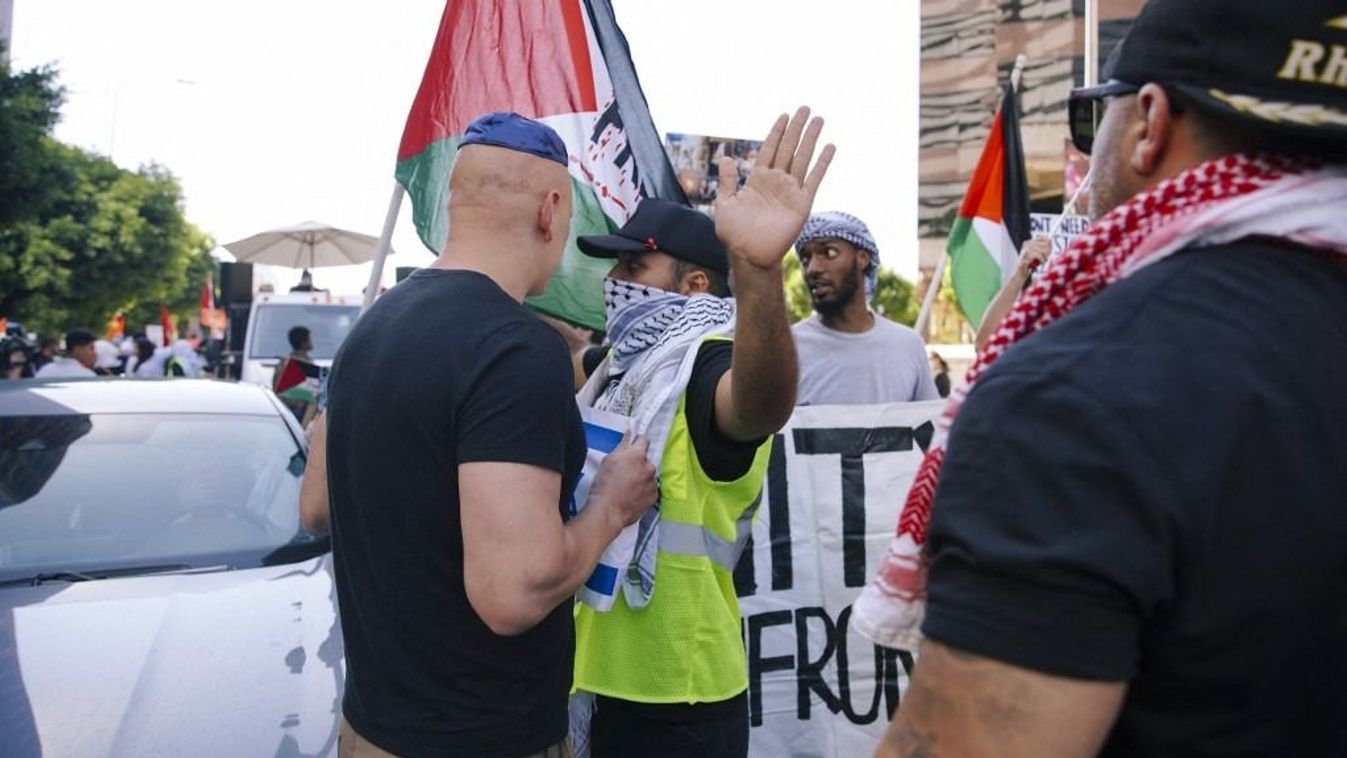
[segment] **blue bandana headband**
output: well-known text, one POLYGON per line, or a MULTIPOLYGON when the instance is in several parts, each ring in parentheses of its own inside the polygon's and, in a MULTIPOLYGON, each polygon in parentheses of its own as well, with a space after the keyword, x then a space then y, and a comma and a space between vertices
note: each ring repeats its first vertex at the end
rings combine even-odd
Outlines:
POLYGON ((475 144, 484 144, 514 150, 557 162, 563 166, 568 166, 568 153, 564 142, 553 129, 542 123, 511 112, 496 112, 481 116, 468 125, 459 147, 475 144))
POLYGON ((877 284, 878 269, 880 261, 876 242, 866 224, 858 218, 849 214, 833 211, 818 213, 810 216, 797 239, 794 246, 798 254, 803 245, 815 241, 825 239, 839 239, 869 253, 871 258, 871 264, 865 275, 865 282, 867 299, 873 299, 877 284))

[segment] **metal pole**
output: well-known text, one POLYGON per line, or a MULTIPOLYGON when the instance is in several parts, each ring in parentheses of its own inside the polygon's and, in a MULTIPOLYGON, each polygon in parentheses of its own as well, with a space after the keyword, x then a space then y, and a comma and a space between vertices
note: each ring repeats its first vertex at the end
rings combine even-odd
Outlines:
POLYGON ((915 330, 925 341, 927 338, 926 328, 935 300, 943 283, 943 274, 948 257, 948 250, 942 250, 941 256, 935 269, 930 283, 924 296, 923 301, 915 326, 915 330))
POLYGON ((1085 5, 1084 78, 1083 87, 1095 86, 1098 82, 1098 22, 1098 0, 1086 0, 1085 5))
POLYGON ((1010 77, 1010 83, 1013 91, 1017 93, 1020 91, 1022 78, 1025 67, 1027 63, 1027 56, 1024 54, 1019 54, 1016 59, 1010 77))
POLYGON ((391 245, 391 239, 397 220, 405 191, 401 184, 395 182, 395 186, 391 196, 387 213, 370 276, 364 295, 362 306, 362 313, 369 308, 378 293, 378 289, 381 282, 384 263, 391 245))

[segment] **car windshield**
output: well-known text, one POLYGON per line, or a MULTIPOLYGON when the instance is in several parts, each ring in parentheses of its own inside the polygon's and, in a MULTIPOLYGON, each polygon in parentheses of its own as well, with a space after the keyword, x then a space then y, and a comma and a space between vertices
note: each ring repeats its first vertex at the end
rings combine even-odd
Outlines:
POLYGON ((308 536, 299 526, 297 507, 303 452, 280 417, 218 415, 148 414, 14 416, 0 417, 0 582, 50 572, 99 572, 139 566, 227 567, 242 568, 296 560, 322 553, 327 542, 308 536))
POLYGON ((292 351, 288 338, 289 330, 296 326, 304 326, 310 330, 313 348, 310 354, 314 359, 331 359, 359 316, 359 306, 307 304, 263 304, 256 307, 253 317, 256 321, 253 332, 250 359, 263 359, 284 357, 292 351))

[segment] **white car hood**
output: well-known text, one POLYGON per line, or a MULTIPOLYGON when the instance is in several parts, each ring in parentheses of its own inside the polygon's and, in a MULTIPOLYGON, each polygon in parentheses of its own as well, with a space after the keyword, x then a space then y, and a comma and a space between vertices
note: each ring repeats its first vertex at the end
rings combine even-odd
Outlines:
POLYGON ((287 756, 334 755, 345 672, 330 555, 290 565, 211 573, 108 579, 69 584, 0 588, 0 732, 4 756, 45 758, 119 756, 287 756))

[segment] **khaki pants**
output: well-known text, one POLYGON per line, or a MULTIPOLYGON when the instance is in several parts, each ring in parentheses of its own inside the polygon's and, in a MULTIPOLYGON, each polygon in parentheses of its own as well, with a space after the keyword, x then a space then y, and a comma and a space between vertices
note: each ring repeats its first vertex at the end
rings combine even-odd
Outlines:
MULTIPOLYGON (((346 720, 342 717, 340 728, 339 739, 338 758, 398 758, 394 754, 383 750, 355 732, 346 720)), ((572 758, 568 740, 563 741, 539 753, 520 758, 572 758)))

